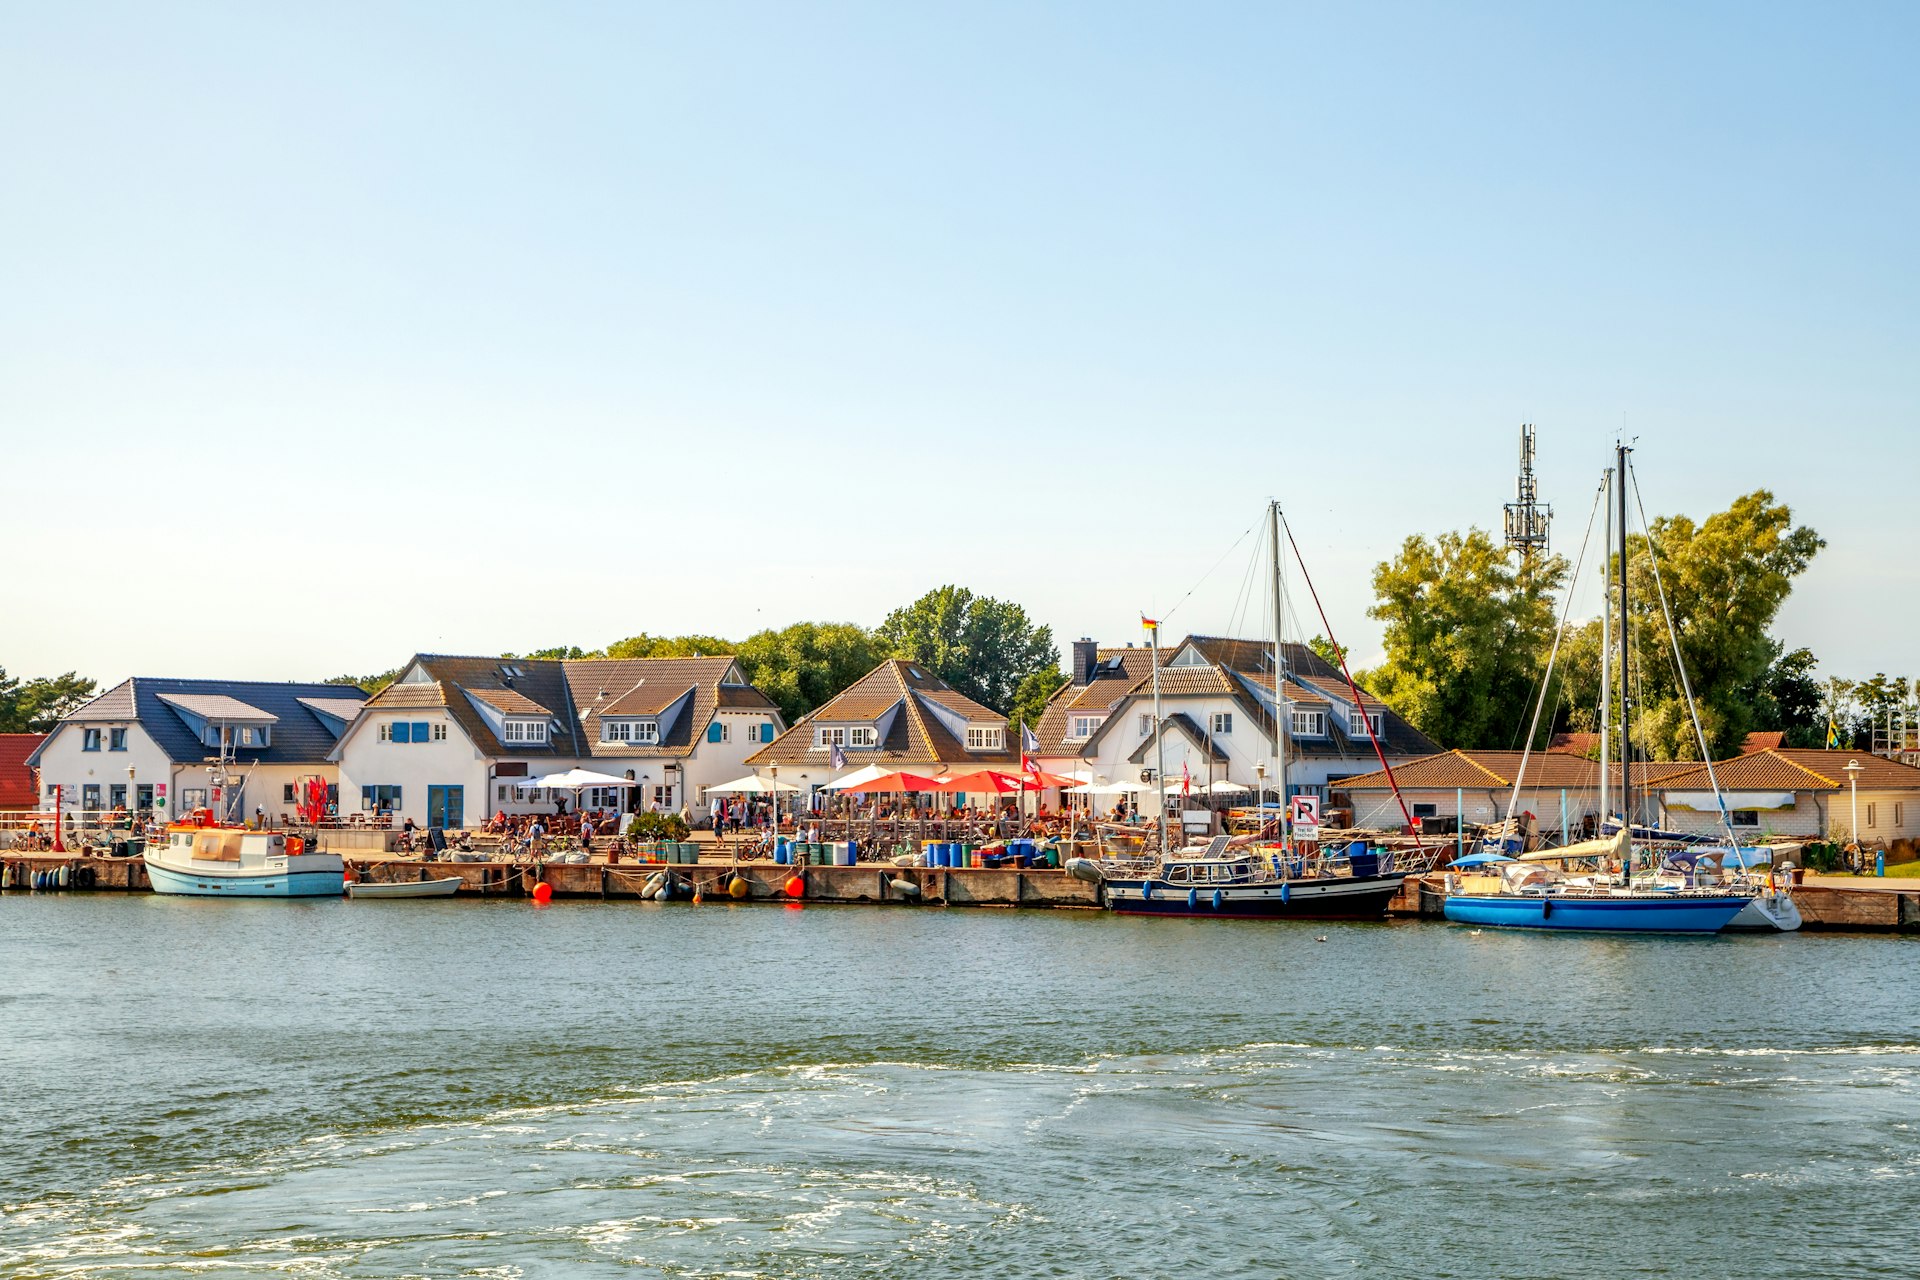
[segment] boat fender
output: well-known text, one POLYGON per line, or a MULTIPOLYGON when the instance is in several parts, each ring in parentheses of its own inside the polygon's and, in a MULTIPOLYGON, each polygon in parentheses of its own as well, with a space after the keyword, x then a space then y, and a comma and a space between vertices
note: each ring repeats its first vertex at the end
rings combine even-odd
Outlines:
POLYGON ((1187 904, 1190 911, 1197 910, 1198 904, 1198 896, 1197 889, 1190 889, 1187 898, 1187 904))
POLYGON ((1281 886, 1280 896, 1280 900, 1283 905, 1290 901, 1290 885, 1284 881, 1281 886))
POLYGON ((1152 881, 1143 881, 1141 888, 1141 897, 1143 901, 1152 901, 1152 881))
POLYGON ((922 891, 919 885, 909 880, 898 878, 889 880, 889 887, 903 897, 911 900, 919 898, 922 891))
POLYGON ((1068 860, 1064 868, 1073 876, 1086 882, 1098 884, 1105 879, 1099 865, 1089 859, 1076 857, 1068 860))
POLYGON ((652 899, 665 882, 665 872, 656 872, 644 882, 643 893, 643 898, 652 899))
POLYGON ((744 899, 750 894, 750 883, 743 877, 735 874, 729 882, 727 889, 730 896, 735 899, 744 899))
POLYGON ((1223 892, 1217 888, 1212 895, 1212 907, 1216 912, 1221 910, 1223 906, 1223 892))
POLYGON ((1551 916, 1553 908, 1553 903, 1551 899, 1543 899, 1542 908, 1542 919, 1545 920, 1551 916))
POLYGON ((67 865, 62 865, 58 870, 58 887, 62 889, 69 887, 71 876, 71 868, 67 865))

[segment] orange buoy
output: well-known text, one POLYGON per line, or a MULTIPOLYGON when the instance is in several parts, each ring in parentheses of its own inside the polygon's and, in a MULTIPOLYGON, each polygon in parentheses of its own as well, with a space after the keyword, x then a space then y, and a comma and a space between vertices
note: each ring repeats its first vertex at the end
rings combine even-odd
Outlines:
POLYGON ((552 886, 543 880, 535 885, 532 892, 533 902, 540 904, 549 903, 553 895, 552 886))
POLYGON ((803 878, 797 875, 789 878, 785 883, 784 888, 787 895, 792 898, 800 898, 804 896, 805 883, 803 878))
POLYGON ((728 894, 735 899, 743 899, 747 897, 750 891, 750 884, 743 877, 735 875, 728 885, 728 894))

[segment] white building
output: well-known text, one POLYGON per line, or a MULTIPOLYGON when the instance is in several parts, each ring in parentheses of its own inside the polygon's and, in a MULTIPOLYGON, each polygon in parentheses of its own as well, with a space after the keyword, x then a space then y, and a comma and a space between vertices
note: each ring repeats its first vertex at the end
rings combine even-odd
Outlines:
POLYGON ((65 717, 27 761, 39 769, 41 808, 52 810, 57 792, 64 811, 92 813, 124 805, 139 814, 151 809, 161 819, 176 818, 200 807, 214 807, 222 818, 240 820, 261 809, 276 823, 294 815, 297 783, 314 775, 337 785, 337 769, 328 756, 362 707, 367 694, 353 686, 133 677, 104 692, 65 717), (219 795, 208 765, 221 756, 224 741, 239 783, 219 795))
MULTIPOLYGON (((1195 635, 1160 651, 1159 684, 1162 728, 1155 734, 1152 649, 1102 649, 1089 640, 1075 641, 1069 681, 1052 699, 1035 730, 1040 767, 1061 774, 1084 769, 1107 781, 1140 780, 1162 767, 1168 780, 1190 778, 1195 791, 1221 780, 1274 791, 1273 766, 1274 651, 1272 643, 1195 635)), ((1341 780, 1379 767, 1368 729, 1380 738, 1390 764, 1433 753, 1434 744, 1363 690, 1357 703, 1338 671, 1304 645, 1286 645, 1285 663, 1287 794, 1317 793, 1324 801, 1341 780)), ((1141 794, 1139 808, 1143 814, 1157 813, 1157 794, 1141 794)))
POLYGON ((742 776, 746 756, 774 739, 786 726, 772 701, 750 686, 736 660, 729 656, 619 660, 558 660, 416 655, 392 684, 369 700, 365 713, 336 747, 344 807, 390 812, 432 826, 480 826, 494 811, 553 813, 557 799, 576 804, 575 796, 556 797, 527 789, 525 779, 577 767, 632 780, 638 788, 589 789, 576 798, 583 807, 624 811, 656 803, 665 811, 703 802, 703 788, 742 776))

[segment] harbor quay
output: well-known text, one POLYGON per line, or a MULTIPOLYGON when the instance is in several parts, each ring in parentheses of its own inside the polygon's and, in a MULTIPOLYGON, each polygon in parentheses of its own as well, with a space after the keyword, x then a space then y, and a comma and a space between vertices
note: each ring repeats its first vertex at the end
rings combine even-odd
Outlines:
MULTIPOLYGON (((357 882, 383 884, 457 877, 456 900, 533 899, 543 883, 555 901, 642 901, 656 876, 668 876, 678 892, 663 906, 696 908, 701 904, 867 905, 912 908, 983 908, 1049 910, 1100 910, 1103 888, 1054 868, 904 868, 870 862, 849 866, 779 864, 768 860, 734 860, 704 842, 699 861, 676 865, 596 859, 584 863, 448 862, 373 851, 346 855, 346 875, 357 882), (745 887, 737 896, 729 891, 736 879, 745 887)), ((1920 883, 1909 889, 1896 880, 1849 883, 1846 877, 1811 877, 1793 891, 1808 930, 1920 934, 1920 883)), ((0 854, 0 893, 152 893, 152 885, 141 858, 88 855, 0 854)), ((1384 911, 1388 920, 1443 922, 1444 874, 1409 877, 1384 911)))

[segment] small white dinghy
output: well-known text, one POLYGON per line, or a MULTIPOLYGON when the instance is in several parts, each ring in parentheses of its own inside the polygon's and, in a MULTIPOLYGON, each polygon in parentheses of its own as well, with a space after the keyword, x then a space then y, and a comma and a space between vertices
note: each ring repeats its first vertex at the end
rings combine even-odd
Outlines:
POLYGON ((372 882, 349 881, 346 885, 349 897, 371 899, 444 897, 454 895, 462 883, 462 877, 452 876, 431 880, 372 882))

